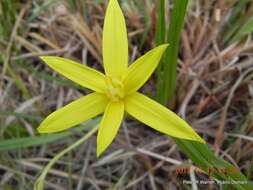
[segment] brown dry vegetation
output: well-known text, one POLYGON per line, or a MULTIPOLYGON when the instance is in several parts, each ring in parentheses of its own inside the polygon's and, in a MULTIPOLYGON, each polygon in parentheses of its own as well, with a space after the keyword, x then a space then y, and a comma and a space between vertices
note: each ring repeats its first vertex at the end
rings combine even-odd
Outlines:
MULTIPOLYGON (((71 7, 70 1, 17 1, 16 18, 7 37, 1 39, 0 44, 1 55, 0 74, 0 134, 1 142, 11 138, 15 139, 30 136, 37 136, 36 128, 41 120, 51 112, 88 92, 56 74, 38 59, 39 55, 57 55, 72 59, 95 68, 102 70, 101 44, 102 28, 105 10, 107 2, 87 0, 84 4, 78 1, 76 7, 71 7)), ((250 35, 231 43, 225 44, 223 39, 230 13, 235 1, 228 3, 217 1, 199 1, 191 2, 189 8, 184 30, 182 34, 179 59, 177 92, 176 99, 171 108, 190 123, 207 141, 216 154, 231 162, 252 180, 253 176, 253 161, 252 157, 253 147, 253 41, 250 35)), ((101 158, 96 158, 96 136, 61 159, 50 172, 46 180, 47 189, 67 190, 96 189, 130 189, 134 190, 191 189, 190 185, 183 184, 181 179, 207 179, 207 175, 192 172, 180 177, 175 174, 178 166, 187 165, 191 162, 180 152, 172 140, 144 126, 128 117, 124 122, 115 141, 101 158)), ((66 138, 43 145, 20 149, 0 151, 0 189, 6 190, 19 189, 32 189, 36 177, 50 158, 75 141, 83 135, 84 131, 78 133, 74 130, 66 138)), ((155 5, 154 1, 141 0, 141 6, 130 1, 124 1, 122 5, 128 28, 130 52, 130 60, 134 60, 146 51, 155 46, 155 5)), ((155 75, 142 89, 146 94, 155 95, 155 75)), ((199 189, 221 189, 215 185, 203 186, 199 185, 199 189)), ((245 11, 245 15, 250 16, 253 7, 251 2, 245 11)))

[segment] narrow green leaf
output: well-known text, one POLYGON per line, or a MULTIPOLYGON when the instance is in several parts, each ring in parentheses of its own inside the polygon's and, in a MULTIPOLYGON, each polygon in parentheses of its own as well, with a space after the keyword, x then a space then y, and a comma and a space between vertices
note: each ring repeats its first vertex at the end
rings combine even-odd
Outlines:
MULTIPOLYGON (((159 0, 158 3, 157 12, 157 16, 156 33, 156 46, 158 46, 164 43, 165 43, 166 24, 165 18, 166 20, 165 13, 165 0, 159 0)), ((163 57, 160 62, 160 63, 157 68, 157 85, 156 83, 157 91, 156 98, 160 103, 161 101, 161 96, 162 92, 161 87, 162 87, 163 79, 162 67, 164 63, 164 55, 163 57)))
POLYGON ((231 40, 235 34, 236 34, 238 30, 242 25, 245 21, 245 10, 247 7, 248 2, 249 4, 249 0, 241 0, 236 2, 231 11, 231 13, 227 23, 222 34, 223 40, 225 44, 227 44, 231 43, 231 40))
POLYGON ((174 5, 172 13, 171 21, 169 29, 167 36, 167 43, 171 45, 168 47, 163 60, 160 64, 161 64, 157 84, 157 97, 158 101, 164 105, 170 100, 174 97, 175 90, 176 86, 176 77, 177 61, 179 46, 181 30, 182 30, 184 23, 184 19, 187 8, 188 0, 174 0, 174 5))
POLYGON ((91 120, 84 124, 72 130, 61 133, 53 134, 43 135, 32 137, 14 138, 15 139, 2 140, 0 143, 0 151, 6 151, 18 149, 23 148, 28 148, 28 147, 40 145, 49 143, 54 142, 59 140, 64 139, 69 136, 70 136, 76 132, 80 132, 84 130, 88 130, 90 127, 95 126, 98 122, 99 119, 93 119, 95 120, 91 120))
POLYGON ((165 0, 159 0, 158 2, 157 13, 158 15, 156 27, 156 46, 163 44, 165 41, 166 24, 165 21, 165 0))
POLYGON ((16 9, 17 11, 16 1, 14 0, 1 0, 0 3, 0 39, 2 40, 6 40, 8 39, 10 35, 14 24, 16 19, 16 9))
POLYGON ((174 138, 178 146, 196 165, 197 166, 202 169, 207 173, 209 172, 211 176, 219 180, 221 180, 231 182, 230 186, 235 188, 239 190, 252 190, 253 186, 252 182, 248 181, 246 177, 238 170, 235 170, 235 166, 220 158, 216 157, 206 144, 203 144, 198 142, 187 140, 174 138))
POLYGON ((239 29, 235 36, 231 39, 231 43, 235 42, 243 38, 247 35, 253 32, 253 16, 249 17, 251 18, 248 18, 247 22, 239 29))

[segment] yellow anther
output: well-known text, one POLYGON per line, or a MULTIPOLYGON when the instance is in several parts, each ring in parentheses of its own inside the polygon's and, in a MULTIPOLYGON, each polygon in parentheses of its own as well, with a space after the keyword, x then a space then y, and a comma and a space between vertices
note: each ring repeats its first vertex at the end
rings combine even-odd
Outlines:
POLYGON ((108 97, 109 98, 113 101, 118 101, 124 98, 124 86, 123 84, 119 79, 111 77, 107 77, 106 81, 107 85, 107 93, 106 93, 108 97))

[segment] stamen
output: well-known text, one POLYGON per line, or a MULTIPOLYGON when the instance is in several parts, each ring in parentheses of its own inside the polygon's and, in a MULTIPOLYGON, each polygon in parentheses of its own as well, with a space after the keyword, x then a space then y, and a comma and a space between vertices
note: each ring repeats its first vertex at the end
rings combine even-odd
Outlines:
POLYGON ((113 101, 118 101, 124 98, 124 87, 123 83, 119 79, 112 77, 107 77, 106 81, 107 85, 107 94, 108 98, 109 98, 113 101))

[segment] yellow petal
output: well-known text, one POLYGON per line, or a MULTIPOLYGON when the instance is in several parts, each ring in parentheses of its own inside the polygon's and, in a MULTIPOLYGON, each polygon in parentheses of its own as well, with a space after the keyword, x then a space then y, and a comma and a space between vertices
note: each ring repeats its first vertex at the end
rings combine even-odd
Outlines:
POLYGON ((125 102, 125 108, 128 113, 140 121, 144 123, 154 129, 170 136, 189 140, 198 141, 202 143, 206 143, 187 123, 173 112, 156 102, 149 98, 137 92, 126 97, 125 102))
POLYGON ((128 68, 124 78, 125 90, 128 94, 129 94, 136 91, 146 82, 158 65, 161 58, 168 45, 164 44, 157 47, 153 49, 148 52, 143 56, 138 59, 128 68))
POLYGON ((97 138, 97 157, 99 157, 112 142, 116 135, 120 126, 121 122, 123 118, 124 112, 124 103, 120 101, 116 101, 118 102, 110 102, 107 106, 104 115, 100 124, 99 130, 97 138))
POLYGON ((58 110, 50 114, 40 125, 38 129, 39 133, 50 133, 62 131, 66 129, 67 129, 96 116, 104 111, 108 103, 108 99, 103 95, 98 93, 93 93, 86 96, 82 97, 78 99, 58 110))
POLYGON ((53 56, 41 56, 40 58, 49 66, 56 71, 67 78, 79 84, 84 87, 91 89, 98 92, 105 92, 106 83, 105 82, 105 76, 101 73, 93 69, 81 64, 77 63, 74 61, 67 59, 59 57, 53 56))
POLYGON ((128 65, 128 43, 126 26, 123 14, 121 10, 117 0, 110 0, 109 3, 106 13, 105 20, 104 19, 103 38, 103 59, 105 71, 108 76, 121 78, 123 74, 126 70, 128 65))

